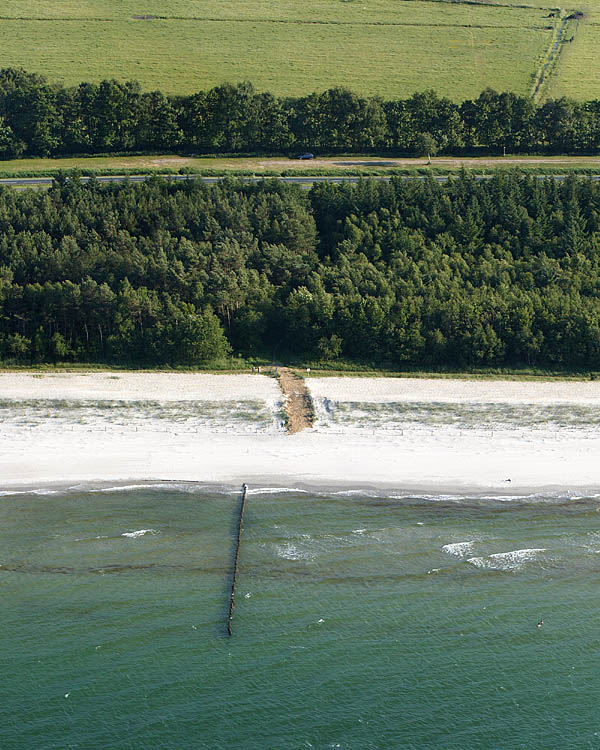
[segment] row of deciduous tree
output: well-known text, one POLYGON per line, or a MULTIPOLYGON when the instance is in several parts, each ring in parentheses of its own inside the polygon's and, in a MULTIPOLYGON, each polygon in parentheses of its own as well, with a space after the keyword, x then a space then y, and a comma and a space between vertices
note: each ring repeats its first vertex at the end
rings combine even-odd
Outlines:
POLYGON ((318 184, 308 193, 276 181, 252 185, 229 181, 211 187, 193 182, 171 183, 155 177, 142 184, 102 185, 61 177, 47 193, 0 188, 0 357, 6 361, 99 361, 129 364, 199 364, 234 351, 249 355, 304 356, 323 359, 348 358, 401 365, 534 365, 600 368, 600 186, 590 180, 539 180, 510 174, 477 183, 466 175, 442 185, 432 181, 363 181, 357 185, 318 184))
POLYGON ((411 154, 471 152, 482 148, 497 152, 593 153, 600 149, 600 100, 577 102, 564 98, 537 105, 528 97, 485 90, 476 99, 457 104, 428 90, 404 99, 385 101, 376 97, 362 97, 339 87, 299 98, 279 98, 267 93, 256 92, 250 83, 226 84, 190 96, 168 97, 159 91, 142 92, 138 83, 107 80, 98 84, 86 83, 68 88, 19 69, 4 69, 0 71, 0 158, 28 155, 47 155, 185 149, 200 153, 229 152, 282 153, 303 149, 320 152, 390 152, 411 154))

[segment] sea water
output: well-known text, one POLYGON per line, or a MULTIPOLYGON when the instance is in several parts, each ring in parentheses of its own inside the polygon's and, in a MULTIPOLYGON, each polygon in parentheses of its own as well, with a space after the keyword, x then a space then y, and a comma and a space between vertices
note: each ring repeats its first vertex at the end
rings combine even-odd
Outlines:
POLYGON ((563 493, 526 497, 414 496, 360 491, 326 492, 249 488, 243 532, 232 638, 226 628, 240 499, 239 488, 165 484, 114 488, 88 487, 3 494, 0 498, 0 595, 2 603, 0 717, 0 747, 4 750, 84 748, 289 750, 300 748, 386 749, 391 748, 600 748, 600 613, 600 500, 563 493))

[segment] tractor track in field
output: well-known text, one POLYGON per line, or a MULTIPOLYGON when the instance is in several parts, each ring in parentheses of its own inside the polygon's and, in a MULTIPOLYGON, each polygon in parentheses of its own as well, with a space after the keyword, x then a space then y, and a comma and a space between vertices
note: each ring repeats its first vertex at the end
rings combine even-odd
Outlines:
MULTIPOLYGON (((412 21, 353 21, 261 18, 228 18, 204 16, 143 16, 127 18, 85 17, 52 17, 0 16, 0 21, 20 21, 62 23, 67 22, 86 23, 121 23, 132 20, 138 22, 169 21, 184 21, 222 23, 257 23, 291 25, 336 26, 414 28, 462 28, 466 29, 547 31, 547 27, 542 25, 535 25, 525 26, 517 24, 490 24, 432 23, 412 21)), ((439 2, 442 0, 433 0, 439 2)))
POLYGON ((557 64, 562 47, 563 38, 569 18, 566 14, 562 19, 551 47, 541 66, 536 77, 536 82, 532 93, 532 97, 534 101, 540 97, 543 86, 547 81, 557 64))

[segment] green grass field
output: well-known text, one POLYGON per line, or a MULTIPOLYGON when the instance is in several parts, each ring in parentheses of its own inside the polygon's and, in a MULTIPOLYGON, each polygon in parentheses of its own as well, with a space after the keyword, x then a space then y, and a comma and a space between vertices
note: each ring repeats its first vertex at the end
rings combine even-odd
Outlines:
POLYGON ((284 0, 276 3, 268 0, 5 0, 0 5, 0 67, 21 66, 69 85, 84 80, 98 81, 103 78, 138 79, 145 89, 160 89, 168 93, 190 93, 227 81, 251 80, 258 89, 282 95, 299 95, 337 85, 347 86, 358 92, 392 98, 407 96, 414 91, 433 88, 457 101, 478 95, 485 86, 529 94, 537 73, 548 52, 557 20, 546 18, 549 9, 397 0, 284 0), (136 20, 134 16, 155 16, 154 20, 136 20))
POLYGON ((470 5, 458 3, 424 3, 417 0, 305 0, 301 3, 293 0, 173 0, 63 0, 2 0, 0 18, 94 19, 130 20, 138 16, 155 16, 159 18, 219 19, 224 21, 241 20, 252 21, 269 20, 325 23, 382 23, 395 24, 408 23, 483 24, 500 26, 545 25, 540 9, 546 7, 544 3, 532 3, 530 8, 517 7, 508 2, 504 5, 470 5))
POLYGON ((549 81, 546 96, 551 98, 565 96, 580 100, 600 99, 600 56, 598 52, 600 37, 600 1, 586 0, 580 8, 585 15, 580 21, 569 21, 565 38, 574 40, 563 45, 556 68, 549 81))

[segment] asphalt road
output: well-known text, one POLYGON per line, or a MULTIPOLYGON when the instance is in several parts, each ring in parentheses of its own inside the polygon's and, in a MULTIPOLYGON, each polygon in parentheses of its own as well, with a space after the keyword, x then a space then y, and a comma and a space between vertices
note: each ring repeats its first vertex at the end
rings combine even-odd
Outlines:
MULTIPOLYGON (((345 183, 356 184, 362 179, 371 179, 383 181, 388 181, 392 178, 388 175, 357 177, 358 176, 302 176, 268 177, 255 176, 238 178, 255 184, 265 179, 277 179, 284 183, 295 184, 308 188, 315 183, 332 183, 336 184, 345 183)), ((0 185, 18 188, 49 188, 53 182, 53 177, 43 177, 27 178, 13 177, 13 178, 0 178, 0 185)), ((101 183, 123 182, 127 180, 131 182, 143 182, 151 176, 150 174, 121 176, 117 175, 95 177, 97 181, 101 183)), ((197 175, 158 175, 168 180, 177 181, 195 180, 208 184, 216 184, 225 178, 222 177, 205 177, 197 175)), ((550 179, 563 180, 568 175, 536 175, 536 179, 550 179)), ((422 175, 400 175, 401 180, 423 180, 427 178, 422 175)), ((433 179, 438 182, 445 182, 449 179, 449 175, 434 175, 433 179)), ((476 175, 474 179, 479 180, 491 179, 493 175, 476 175)), ((585 176, 594 181, 600 181, 600 174, 585 176)), ((80 177, 82 182, 90 181, 90 177, 80 177)))

